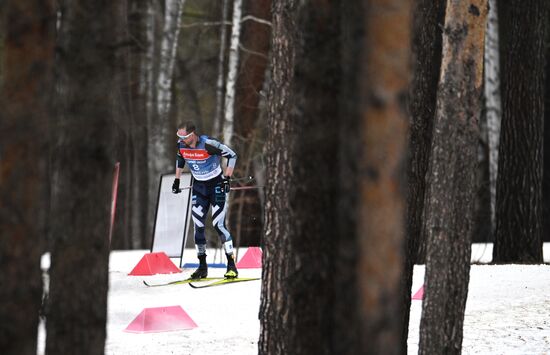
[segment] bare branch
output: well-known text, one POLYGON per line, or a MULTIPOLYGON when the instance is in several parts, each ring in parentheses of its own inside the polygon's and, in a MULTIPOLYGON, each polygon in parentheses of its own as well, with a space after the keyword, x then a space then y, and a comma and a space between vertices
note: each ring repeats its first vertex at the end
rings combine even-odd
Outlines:
POLYGON ((269 58, 265 54, 255 51, 248 49, 241 44, 239 44, 239 47, 242 51, 250 54, 259 56, 267 60, 269 58))
POLYGON ((270 26, 272 26, 271 22, 257 17, 250 15, 246 15, 248 16, 244 16, 241 20, 241 24, 242 23, 245 21, 250 20, 263 24, 270 26))
MULTIPOLYGON (((181 25, 181 29, 182 28, 203 27, 228 25, 228 26, 232 25, 232 22, 228 21, 216 21, 212 22, 198 22, 187 24, 185 24, 181 25)), ((250 20, 259 23, 267 25, 271 27, 271 22, 251 15, 246 15, 248 16, 244 16, 241 20, 240 23, 244 23, 246 21, 250 20)))
POLYGON ((233 24, 229 21, 216 21, 214 22, 198 22, 187 24, 185 24, 181 25, 181 28, 202 27, 215 26, 229 25, 233 24))

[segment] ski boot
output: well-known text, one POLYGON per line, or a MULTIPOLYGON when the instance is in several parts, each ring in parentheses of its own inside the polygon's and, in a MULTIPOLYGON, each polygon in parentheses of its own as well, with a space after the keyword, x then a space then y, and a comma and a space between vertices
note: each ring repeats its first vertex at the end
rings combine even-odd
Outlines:
POLYGON ((204 254, 205 255, 200 255, 198 256, 199 262, 199 267, 191 274, 190 279, 197 279, 206 278, 208 274, 208 267, 206 261, 206 255, 204 254))
POLYGON ((233 254, 226 254, 227 258, 227 270, 224 276, 226 279, 230 279, 237 278, 238 276, 238 272, 235 263, 233 254))

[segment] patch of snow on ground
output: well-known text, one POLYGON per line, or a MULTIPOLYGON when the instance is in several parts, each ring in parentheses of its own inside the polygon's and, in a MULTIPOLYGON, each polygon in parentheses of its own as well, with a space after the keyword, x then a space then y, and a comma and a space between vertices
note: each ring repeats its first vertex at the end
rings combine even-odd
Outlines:
MULTIPOLYGON (((148 251, 112 251, 110 261, 110 287, 108 299, 108 316, 106 350, 106 355, 170 354, 207 355, 225 355, 232 354, 247 355, 257 354, 257 344, 260 328, 258 316, 260 302, 261 280, 204 289, 193 289, 187 285, 182 285, 148 288, 142 282, 158 283, 187 278, 192 270, 176 274, 145 276, 128 276, 131 270, 148 251), (144 308, 171 306, 180 305, 198 325, 196 329, 143 334, 129 333, 123 331, 144 308)), ((463 354, 550 354, 550 265, 472 265, 468 298, 465 312, 463 354)), ((418 336, 422 302, 412 300, 411 311, 408 354, 418 354, 418 336)), ((472 252, 472 262, 489 262, 492 252, 492 245, 474 245, 472 252)), ((424 265, 417 265, 414 269, 412 295, 423 285, 424 265)), ((261 277, 261 269, 242 269, 238 272, 240 277, 261 277)), ((39 330, 39 354, 44 354, 45 331, 42 323, 39 330)), ((209 268, 209 277, 222 276, 225 269, 209 268)), ((184 262, 194 262, 194 249, 185 251, 184 262)), ((550 262, 550 243, 545 243, 545 260, 550 262)), ((42 264, 45 269, 50 265, 46 255, 42 264)))

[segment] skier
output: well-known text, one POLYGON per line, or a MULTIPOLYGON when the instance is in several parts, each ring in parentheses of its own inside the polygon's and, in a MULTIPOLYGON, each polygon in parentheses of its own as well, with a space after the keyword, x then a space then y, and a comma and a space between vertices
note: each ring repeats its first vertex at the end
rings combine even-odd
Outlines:
POLYGON ((227 258, 227 268, 224 278, 235 278, 239 275, 234 261, 232 237, 225 225, 225 218, 227 207, 227 194, 230 190, 229 179, 233 173, 237 158, 235 152, 225 145, 216 140, 205 135, 197 135, 194 122, 186 122, 178 127, 177 134, 179 138, 177 143, 178 149, 177 154, 175 178, 171 191, 176 194, 180 192, 180 177, 186 161, 194 179, 192 191, 192 216, 194 224, 194 237, 199 263, 199 268, 190 275, 192 279, 206 278, 208 274, 208 267, 206 261, 205 219, 211 205, 212 207, 212 219, 214 227, 224 248, 227 258), (221 157, 227 158, 227 166, 222 175, 221 157))

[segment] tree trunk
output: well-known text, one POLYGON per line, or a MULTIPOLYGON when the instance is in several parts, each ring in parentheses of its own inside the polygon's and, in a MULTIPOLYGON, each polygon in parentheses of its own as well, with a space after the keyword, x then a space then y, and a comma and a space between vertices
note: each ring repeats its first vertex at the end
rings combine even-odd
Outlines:
POLYGON ((148 230, 148 221, 154 213, 149 206, 154 206, 154 202, 148 202, 148 178, 147 161, 148 143, 147 123, 152 111, 151 105, 150 90, 154 86, 152 81, 154 40, 154 16, 152 0, 129 0, 129 34, 135 41, 132 46, 130 56, 131 110, 130 115, 132 120, 130 126, 130 150, 129 166, 130 174, 129 178, 127 211, 130 234, 130 246, 134 249, 147 248, 151 245, 146 243, 150 237, 148 230))
POLYGON ((359 169, 359 201, 357 234, 359 241, 358 285, 360 298, 359 309, 361 320, 361 354, 400 354, 402 327, 401 301, 405 243, 405 207, 404 190, 405 184, 403 174, 408 126, 406 100, 409 80, 411 1, 403 0, 370 0, 366 11, 367 35, 365 45, 364 61, 366 66, 362 71, 361 80, 366 87, 363 91, 362 126, 360 133, 362 140, 361 161, 359 169))
MULTIPOLYGON (((130 225, 128 221, 130 206, 130 197, 129 190, 131 186, 131 152, 130 148, 131 142, 131 109, 130 90, 131 76, 129 62, 130 46, 122 46, 116 53, 116 66, 118 69, 114 78, 116 85, 112 91, 112 95, 115 109, 114 116, 115 122, 113 135, 115 160, 120 163, 118 167, 119 171, 115 217, 112 234, 110 239, 112 248, 123 249, 129 249, 130 245, 130 225)), ((116 26, 113 30, 117 43, 128 43, 128 3, 124 1, 117 2, 115 15, 117 19, 116 26)))
MULTIPOLYGON (((177 58, 177 65, 175 69, 175 85, 180 98, 183 96, 186 100, 183 102, 178 102, 177 112, 178 117, 185 117, 189 115, 196 118, 195 121, 198 126, 199 132, 201 132, 202 123, 208 115, 208 113, 202 113, 201 100, 201 96, 193 82, 193 72, 197 69, 190 68, 194 65, 183 58, 177 58)), ((210 86, 207 84, 203 84, 203 89, 210 86)), ((217 134, 212 136, 217 137, 217 134)))
POLYGON ((171 95, 172 79, 179 34, 180 30, 181 14, 185 0, 166 0, 164 12, 165 11, 161 43, 160 42, 159 64, 157 84, 157 112, 160 123, 160 130, 166 137, 170 131, 170 124, 162 123, 169 119, 169 115, 171 103, 171 95))
POLYGON ((415 264, 425 264, 426 232, 423 228, 423 214, 425 199, 433 126, 436 106, 437 86, 441 63, 442 40, 440 26, 444 19, 445 0, 422 0, 415 3, 413 12, 412 47, 412 70, 413 74, 409 92, 410 129, 409 134, 409 160, 407 166, 407 184, 408 182, 406 221, 407 241, 403 295, 403 318, 402 349, 405 354, 407 347, 413 269, 415 264))
POLYGON ((2 354, 11 355, 36 354, 37 341, 38 315, 42 293, 40 260, 47 232, 46 219, 49 206, 49 125, 51 113, 52 72, 54 53, 55 12, 53 1, 19 1, 5 1, 3 10, 1 51, 2 59, 2 76, 0 126, 0 204, 0 275, 0 347, 2 354))
POLYGON ((292 262, 290 245, 291 229, 291 212, 288 208, 288 202, 291 196, 292 185, 295 180, 291 154, 294 145, 287 139, 293 134, 294 128, 290 113, 292 87, 294 79, 294 69, 297 34, 296 14, 297 4, 294 0, 274 0, 272 4, 271 79, 268 95, 268 134, 265 152, 268 173, 266 183, 265 230, 264 240, 260 313, 260 336, 258 346, 260 354, 270 355, 296 353, 295 349, 289 347, 287 339, 287 325, 293 316, 289 307, 290 298, 286 292, 285 284, 291 276, 290 267, 292 262))
POLYGON ((51 255, 50 278, 50 305, 47 315, 46 354, 103 354, 106 332, 109 245, 108 240, 114 160, 112 158, 112 138, 114 127, 114 116, 113 100, 109 94, 115 85, 115 37, 112 32, 116 27, 116 4, 109 1, 98 2, 82 0, 65 4, 58 45, 59 85, 58 103, 59 107, 53 132, 54 140, 52 223, 53 246, 51 255))
MULTIPOLYGON (((543 194, 542 202, 543 204, 542 212, 543 216, 543 229, 542 242, 550 242, 550 36, 547 34, 546 43, 546 60, 545 83, 545 93, 544 122, 543 153, 543 194)), ((550 15, 546 21, 550 22, 550 15)))
POLYGON ((352 355, 361 353, 360 315, 357 311, 360 298, 357 285, 360 278, 356 271, 359 255, 358 239, 357 235, 359 196, 357 192, 359 177, 358 171, 360 165, 357 158, 363 148, 358 134, 353 132, 360 132, 362 106, 358 103, 362 102, 362 81, 358 79, 358 74, 363 66, 364 39, 366 27, 365 14, 366 2, 362 0, 348 0, 340 4, 341 45, 342 71, 340 99, 341 105, 338 125, 338 141, 344 143, 335 145, 339 147, 337 154, 339 162, 337 171, 332 172, 337 175, 340 194, 338 201, 338 209, 335 217, 340 237, 337 241, 332 257, 334 261, 334 274, 339 276, 334 278, 335 300, 331 314, 334 319, 335 327, 332 334, 333 354, 352 355))
POLYGON ((543 140, 545 50, 544 46, 548 11, 548 2, 542 0, 527 2, 508 0, 498 2, 498 13, 500 24, 502 103, 502 128, 499 152, 499 160, 496 202, 496 226, 493 261, 499 263, 523 262, 542 263, 542 192, 543 140))
POLYGON ((487 0, 478 0, 466 3, 458 0, 450 0, 447 4, 443 37, 443 57, 438 90, 437 107, 431 156, 425 214, 426 229, 428 233, 425 284, 425 292, 420 329, 419 354, 460 354, 462 347, 464 313, 468 290, 476 185, 477 146, 479 135, 479 119, 481 107, 483 48, 487 9, 487 0))
POLYGON ((425 263, 425 232, 422 227, 426 188, 426 178, 428 170, 434 118, 436 106, 437 86, 441 62, 441 47, 442 43, 440 25, 444 19, 445 0, 423 0, 417 2, 414 11, 412 46, 413 58, 413 76, 409 95, 410 99, 409 107, 411 118, 409 141, 410 158, 407 169, 408 184, 407 211, 407 231, 409 243, 408 248, 412 258, 412 263, 425 263))
POLYGON ((402 245, 397 242, 403 235, 403 201, 399 202, 399 181, 390 179, 397 176, 404 146, 406 127, 404 100, 407 85, 408 7, 406 2, 375 5, 368 12, 364 3, 348 3, 305 2, 298 6, 291 2, 274 1, 272 9, 272 81, 268 97, 269 128, 268 153, 268 169, 263 286, 260 314, 261 330, 259 346, 261 354, 331 354, 380 353, 382 348, 392 353, 399 352, 398 340, 401 334, 400 287, 402 245), (389 166, 380 167, 379 186, 394 186, 386 190, 393 200, 376 201, 379 206, 393 205, 389 225, 396 226, 389 234, 379 230, 387 221, 376 221, 377 225, 365 224, 362 219, 376 220, 375 213, 357 198, 350 198, 342 193, 357 194, 357 189, 376 190, 374 186, 361 179, 364 168, 358 155, 364 148, 373 162, 378 153, 394 149, 386 156, 389 166), (388 123, 394 131, 391 139, 383 142, 394 146, 376 147, 376 137, 366 135, 363 143, 356 132, 387 131, 383 123, 379 127, 375 122, 388 123), (386 281, 369 268, 369 258, 378 253, 394 261, 385 274, 386 281), (378 29, 387 28, 390 23, 395 41, 386 42, 378 29), (367 255, 358 256, 357 252, 368 252, 362 247, 384 236, 388 239, 373 246, 367 255), (372 291, 358 285, 362 278, 380 287, 372 291), (274 187, 280 186, 280 181, 287 182, 286 189, 273 196, 274 187), (391 15, 379 22, 375 15, 383 11, 391 15), (370 36, 365 40, 365 23, 369 24, 370 36), (367 128, 358 131, 361 116, 367 128), (339 276, 334 279, 338 272, 342 273, 341 278, 350 282, 343 285, 339 276), (386 67, 386 63, 393 63, 399 70, 386 67), (351 19, 353 23, 339 23, 351 19), (367 141, 373 145, 361 146, 367 141), (329 156, 330 163, 323 164, 329 156), (357 7, 365 10, 357 13, 357 7), (396 134, 403 139, 394 139, 396 134))
POLYGON ((332 172, 333 164, 338 165, 338 158, 333 146, 322 142, 334 141, 339 129, 333 122, 338 113, 338 97, 332 90, 340 86, 340 64, 332 56, 339 52, 340 40, 339 3, 306 2, 297 7, 293 2, 273 1, 272 81, 268 99, 268 163, 265 250, 261 314, 260 354, 329 354, 333 352, 333 335, 335 327, 332 317, 332 307, 335 301, 332 253, 338 242, 337 224, 332 219, 337 213, 338 176, 332 172), (329 164, 318 164, 328 155, 335 159, 329 164), (282 186, 285 191, 273 190, 282 186), (302 37, 297 41, 298 33, 302 37))
POLYGON ((288 349, 299 354, 331 354, 334 347, 332 335, 336 326, 333 319, 324 313, 331 310, 335 301, 333 251, 338 243, 338 224, 332 219, 337 215, 338 177, 334 172, 333 166, 339 166, 336 144, 338 136, 338 127, 334 124, 339 113, 338 97, 333 90, 341 85, 341 72, 340 61, 334 58, 335 53, 340 53, 340 6, 339 2, 310 1, 301 3, 297 10, 299 36, 294 73, 293 102, 289 108, 292 116, 293 128, 292 135, 286 137, 287 141, 292 141, 289 150, 294 173, 288 207, 291 212, 292 229, 289 240, 291 260, 285 290, 290 300, 288 306, 289 318, 285 328, 288 334, 300 334, 288 340, 288 349), (332 159, 330 163, 322 163, 328 157, 332 159))
POLYGON ((226 86, 226 92, 224 110, 223 135, 223 141, 230 145, 232 144, 234 125, 234 115, 235 89, 238 72, 239 52, 241 28, 242 6, 242 0, 234 0, 233 5, 233 12, 232 29, 229 52, 228 71, 226 86))
POLYGON ((222 24, 220 27, 220 48, 218 58, 218 75, 216 85, 216 111, 215 111, 212 134, 217 137, 221 136, 221 129, 223 125, 224 111, 224 88, 226 67, 225 64, 227 40, 227 27, 225 24, 228 16, 229 0, 222 0, 222 9, 221 20, 222 24))
POLYGON ((498 171, 498 156, 501 121, 501 106, 500 83, 499 46, 499 31, 497 9, 497 0, 489 0, 489 8, 485 44, 485 73, 484 90, 486 110, 487 131, 488 135, 489 165, 490 212, 491 231, 491 235, 494 234, 496 222, 495 218, 496 204, 496 187, 498 171))
MULTIPOLYGON (((154 109, 148 119, 148 150, 147 154, 149 194, 148 199, 149 206, 155 205, 157 197, 160 175, 172 169, 174 165, 174 146, 176 139, 174 132, 176 124, 171 119, 171 93, 173 72, 181 19, 181 14, 184 4, 184 0, 166 0, 164 8, 164 17, 162 23, 157 65, 154 71, 156 77, 153 86, 154 97, 153 101, 154 109)), ((149 212, 149 226, 147 234, 150 235, 154 214, 149 212)))
POLYGON ((498 20, 496 10, 496 0, 489 0, 489 9, 486 27, 484 62, 484 79, 482 103, 483 108, 480 117, 480 137, 478 145, 478 184, 479 188, 476 199, 476 207, 474 227, 472 238, 472 243, 486 243, 494 240, 495 222, 495 210, 496 182, 498 167, 498 142, 500 135, 500 120, 501 116, 498 41, 498 20))
MULTIPOLYGON (((241 56, 240 73, 237 79, 235 114, 237 118, 234 126, 235 130, 234 147, 239 155, 239 163, 236 168, 236 175, 241 177, 254 176, 256 158, 261 152, 262 147, 261 136, 261 131, 258 124, 261 114, 261 92, 264 87, 264 82, 268 60, 271 29, 269 25, 254 20, 244 22, 241 33, 241 44, 244 49, 241 56)), ((236 235, 237 245, 260 245, 260 240, 262 229, 262 206, 260 202, 260 193, 264 192, 258 189, 238 191, 233 195, 231 208, 232 212, 231 217, 232 230, 236 235)), ((271 0, 250 0, 244 2, 244 10, 247 15, 262 20, 269 19, 271 0)))

